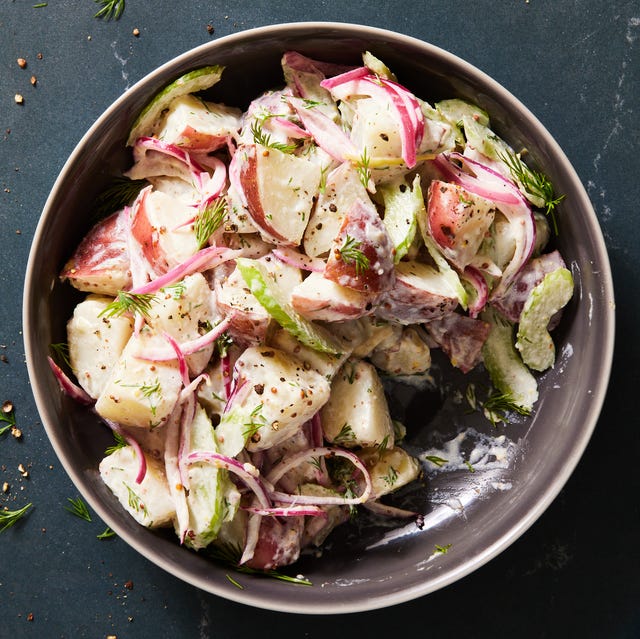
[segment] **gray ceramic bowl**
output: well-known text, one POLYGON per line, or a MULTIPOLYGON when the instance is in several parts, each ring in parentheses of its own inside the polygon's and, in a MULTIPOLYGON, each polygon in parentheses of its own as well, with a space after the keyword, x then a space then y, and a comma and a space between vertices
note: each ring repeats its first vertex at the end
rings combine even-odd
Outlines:
MULTIPOLYGON (((608 384, 614 337, 613 293, 608 258, 594 211, 577 176, 563 152, 536 118, 503 87, 469 64, 444 51, 416 39, 368 27, 328 23, 300 23, 259 28, 222 38, 183 54, 145 77, 106 110, 78 144, 54 185, 35 234, 26 277, 24 304, 24 330, 28 367, 37 404, 49 438, 67 472, 88 503, 119 536, 159 567, 206 591, 257 607, 301 613, 345 613, 380 608, 423 596, 457 580, 489 561, 525 532, 558 494, 579 460, 595 426, 608 384), (348 525, 338 532, 321 557, 305 556, 293 570, 312 580, 312 588, 242 574, 242 591, 226 578, 229 571, 178 545, 173 537, 141 529, 122 509, 98 477, 97 465, 111 437, 93 415, 62 395, 47 366, 48 345, 65 340, 65 323, 77 295, 57 280, 59 270, 90 225, 86 206, 130 161, 124 142, 133 119, 153 94, 174 78, 195 67, 215 63, 227 66, 222 82, 214 88, 216 100, 242 106, 262 90, 281 84, 280 56, 290 48, 323 60, 359 64, 361 51, 370 50, 396 72, 401 82, 429 101, 458 96, 478 103, 490 112, 495 129, 515 147, 525 147, 566 197, 560 208, 558 245, 576 278, 576 293, 556 334, 559 357, 555 367, 540 378, 541 398, 532 417, 495 430, 477 413, 469 418, 462 405, 434 394, 395 389, 392 407, 409 425, 408 445, 424 449, 469 427, 491 436, 504 435, 510 443, 508 468, 493 467, 477 473, 461 471, 428 475, 426 485, 407 492, 403 498, 426 514, 422 532, 412 525, 390 530, 371 525, 358 529, 348 525), (448 553, 435 552, 436 546, 449 546, 448 553)), ((452 388, 468 383, 461 375, 445 374, 446 383, 452 388)))

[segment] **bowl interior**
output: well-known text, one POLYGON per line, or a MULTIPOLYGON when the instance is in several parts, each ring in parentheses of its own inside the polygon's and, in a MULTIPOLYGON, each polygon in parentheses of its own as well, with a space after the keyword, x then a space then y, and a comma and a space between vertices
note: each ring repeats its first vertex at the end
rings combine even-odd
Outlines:
MULTIPOLYGON (((153 562, 186 581, 215 594, 260 607, 305 613, 353 612, 390 605, 424 595, 469 573, 503 550, 532 524, 558 493, 578 461, 596 423, 608 381, 613 344, 613 295, 609 264, 600 229, 586 193, 564 154, 536 118, 501 86, 470 65, 452 55, 420 41, 385 31, 352 25, 299 23, 251 30, 214 41, 172 60, 139 82, 106 111, 79 143, 53 187, 34 238, 25 285, 24 324, 28 366, 37 404, 50 439, 68 474, 95 511, 126 541, 153 562), (321 557, 304 555, 292 574, 302 573, 315 584, 309 589, 283 582, 243 576, 246 589, 238 590, 207 558, 180 548, 171 535, 144 530, 125 514, 97 475, 97 465, 112 437, 93 415, 61 394, 46 362, 50 344, 66 341, 65 323, 80 295, 58 281, 59 270, 93 222, 89 205, 112 177, 128 167, 131 158, 123 145, 134 117, 157 90, 185 71, 212 63, 226 66, 222 81, 211 90, 210 99, 245 108, 261 91, 281 85, 280 55, 290 49, 324 60, 357 65, 365 49, 382 59, 415 94, 431 103, 444 98, 463 97, 489 110, 494 128, 516 148, 525 147, 565 197, 559 210, 559 236, 554 240, 574 274, 577 291, 556 334, 559 356, 555 367, 540 378, 541 397, 533 416, 496 429, 477 413, 469 416, 451 391, 446 396, 405 386, 391 388, 393 412, 408 425, 407 445, 419 451, 438 445, 466 429, 472 439, 504 436, 509 468, 489 463, 482 472, 459 471, 429 475, 421 485, 406 491, 397 499, 425 512, 425 525, 421 531, 414 525, 349 525, 336 532, 321 557), (437 553, 434 548, 451 544, 451 552, 437 553)), ((483 376, 464 376, 446 366, 434 368, 450 389, 464 390, 471 380, 486 385, 483 376)))

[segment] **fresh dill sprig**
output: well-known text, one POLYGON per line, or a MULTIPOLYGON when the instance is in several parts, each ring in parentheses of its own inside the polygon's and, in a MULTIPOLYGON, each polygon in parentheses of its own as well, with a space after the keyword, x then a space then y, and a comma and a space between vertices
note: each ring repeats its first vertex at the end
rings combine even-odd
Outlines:
POLYGON ((70 505, 65 507, 65 511, 66 510, 75 516, 88 522, 92 521, 88 508, 83 499, 79 497, 75 499, 71 498, 67 498, 70 505))
POLYGON ((144 294, 138 294, 125 291, 118 291, 116 299, 105 307, 99 314, 98 317, 118 317, 126 313, 136 314, 137 313, 145 317, 149 317, 152 304, 156 299, 155 295, 150 293, 144 294))
POLYGON ((436 544, 435 547, 435 553, 440 554, 445 554, 451 549, 452 545, 451 543, 444 545, 440 545, 436 544))
POLYGON ((327 176, 330 166, 329 165, 321 167, 321 171, 320 180, 318 190, 320 193, 324 194, 326 190, 327 182, 327 176))
POLYGON ((370 163, 370 159, 367 148, 365 147, 356 164, 356 168, 360 181, 366 190, 367 189, 371 178, 370 163))
POLYGON ((120 177, 114 177, 112 181, 97 197, 94 204, 94 219, 101 219, 131 203, 138 195, 142 188, 148 184, 145 179, 140 179, 132 180, 121 175, 120 177))
POLYGON ((233 339, 226 331, 221 335, 214 341, 217 350, 220 357, 226 357, 228 350, 234 343, 233 339))
POLYGON ((430 455, 425 457, 426 460, 432 463, 438 467, 441 467, 448 463, 448 460, 435 455, 430 455))
POLYGON ((338 251, 340 259, 346 264, 354 264, 357 276, 370 267, 369 259, 360 248, 361 244, 362 243, 347 234, 343 243, 343 244, 338 251))
POLYGON ((106 448, 105 452, 105 456, 111 455, 118 450, 127 446, 128 445, 126 441, 122 435, 118 432, 114 432, 113 434, 115 442, 114 444, 106 448))
POLYGON ((531 195, 543 200, 546 214, 551 219, 554 231, 557 236, 558 230, 557 221, 555 215, 555 210, 558 204, 564 199, 564 195, 556 197, 554 193, 554 188, 547 176, 540 172, 531 170, 521 159, 519 155, 508 150, 504 153, 499 155, 500 159, 505 163, 515 181, 521 184, 524 189, 531 195))
MULTIPOLYGON (((211 559, 230 567, 238 573, 258 575, 300 585, 313 585, 310 581, 302 577, 297 576, 295 577, 284 574, 274 569, 266 570, 253 569, 245 565, 238 565, 242 554, 242 550, 240 546, 229 543, 220 544, 220 543, 208 545, 205 552, 211 559)), ((239 588, 243 588, 240 584, 228 575, 227 576, 228 580, 239 588)))
POLYGON ((489 396, 481 405, 485 417, 496 427, 499 422, 507 423, 507 413, 512 412, 528 417, 531 413, 530 409, 525 408, 517 404, 509 394, 494 390, 489 396))
POLYGON ((252 411, 250 414, 250 421, 243 424, 245 428, 242 435, 246 438, 250 438, 258 432, 260 428, 268 422, 262 413, 263 403, 259 403, 252 411))
POLYGON ((70 367, 70 362, 69 347, 67 342, 51 344, 49 347, 54 359, 59 365, 63 364, 70 367))
POLYGON ((398 472, 393 466, 389 466, 389 469, 386 475, 385 474, 382 478, 387 485, 391 487, 395 484, 398 478, 398 472))
POLYGON ((101 533, 96 536, 97 539, 101 540, 110 538, 116 536, 116 534, 114 530, 107 526, 105 530, 101 533))
POLYGON ((272 141, 270 134, 266 133, 263 128, 263 121, 256 119, 251 125, 250 129, 255 143, 265 147, 274 149, 286 153, 291 153, 296 150, 297 146, 296 144, 288 144, 272 141))
POLYGON ((177 300, 182 298, 186 290, 186 285, 183 280, 180 281, 162 288, 159 290, 163 293, 169 293, 172 299, 177 300))
POLYGON ((12 405, 9 403, 10 409, 7 411, 4 405, 3 408, 0 412, 0 423, 4 423, 6 425, 0 427, 0 435, 2 435, 16 426, 16 422, 15 411, 12 405))
POLYGON ((8 510, 0 509, 0 533, 4 531, 12 526, 23 517, 32 506, 32 502, 17 510, 8 510))
POLYGON ((100 10, 96 13, 94 17, 106 20, 112 20, 110 19, 118 20, 121 16, 125 8, 125 0, 94 0, 95 3, 101 6, 100 10))
POLYGON ((227 206, 224 198, 218 198, 207 205, 203 210, 198 213, 194 223, 194 230, 198 247, 198 251, 206 246, 211 235, 221 226, 225 219, 227 212, 227 206))
POLYGON ((351 425, 345 422, 338 433, 333 439, 333 443, 338 444, 343 444, 346 442, 355 440, 355 434, 351 425))
POLYGON ((305 109, 310 109, 315 107, 320 106, 323 104, 322 102, 305 98, 304 97, 302 101, 305 109))

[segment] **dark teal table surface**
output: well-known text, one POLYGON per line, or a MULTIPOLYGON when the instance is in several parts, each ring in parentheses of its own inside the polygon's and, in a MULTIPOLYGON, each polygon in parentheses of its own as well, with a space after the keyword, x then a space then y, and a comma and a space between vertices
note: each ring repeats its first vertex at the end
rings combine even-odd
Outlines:
POLYGON ((340 636, 417 637, 620 638, 640 637, 640 423, 638 416, 640 321, 640 209, 640 2, 636 0, 509 0, 452 2, 448 0, 371 2, 349 0, 227 2, 190 0, 128 0, 120 20, 107 22, 93 18, 98 6, 91 0, 0 0, 0 401, 12 401, 22 438, 0 435, 0 484, 9 483, 9 492, 0 492, 0 507, 34 504, 29 516, 0 535, 0 637, 187 637, 322 637, 339 632, 340 636), (32 235, 52 184, 74 146, 103 110, 137 80, 175 55, 221 36, 269 23, 320 20, 362 23, 403 32, 452 51, 494 77, 530 108, 563 147, 586 188, 602 226, 613 269, 617 305, 616 350, 610 387, 596 431, 574 474, 546 513, 512 546, 484 567, 445 589, 391 609, 341 616, 296 616, 251 608, 207 594, 170 576, 117 539, 97 540, 105 524, 79 520, 64 509, 77 494, 50 446, 33 401, 25 365, 21 321, 22 286, 32 235))

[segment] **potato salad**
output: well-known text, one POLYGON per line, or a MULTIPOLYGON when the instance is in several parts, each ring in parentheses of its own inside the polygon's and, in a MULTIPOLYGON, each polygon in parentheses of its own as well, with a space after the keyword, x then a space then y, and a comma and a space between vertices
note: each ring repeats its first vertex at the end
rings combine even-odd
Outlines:
POLYGON ((289 51, 282 56, 283 85, 256 96, 246 110, 215 102, 216 84, 227 79, 221 66, 201 67, 180 77, 157 94, 135 120, 127 142, 132 164, 99 199, 108 209, 73 253, 59 276, 83 294, 67 323, 68 365, 49 359, 62 389, 95 412, 115 438, 99 465, 100 476, 124 509, 142 526, 174 528, 179 543, 196 551, 217 550, 249 569, 269 570, 295 563, 305 549, 320 547, 332 531, 364 507, 383 517, 420 520, 422 514, 393 506, 384 498, 422 477, 421 462, 402 447, 406 427, 392 419, 382 380, 429 374, 432 350, 438 349, 462 374, 483 366, 494 390, 512 411, 530 414, 538 398, 538 374, 555 364, 555 345, 550 333, 573 294, 573 276, 552 244, 558 198, 544 174, 529 167, 525 150, 514 149, 494 132, 487 111, 458 97, 429 103, 407 88, 382 61, 365 51, 360 66, 338 66, 289 51))

